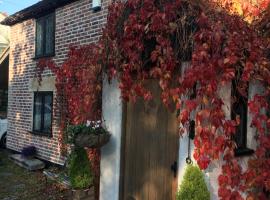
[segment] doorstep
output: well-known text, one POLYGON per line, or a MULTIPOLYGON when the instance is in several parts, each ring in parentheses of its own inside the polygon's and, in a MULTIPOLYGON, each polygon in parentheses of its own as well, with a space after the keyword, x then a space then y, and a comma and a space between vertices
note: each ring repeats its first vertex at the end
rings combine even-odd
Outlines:
POLYGON ((41 169, 45 168, 45 163, 42 161, 38 159, 34 158, 28 158, 24 157, 20 154, 12 154, 14 155, 10 155, 10 159, 16 163, 18 165, 30 171, 40 170, 41 169))
POLYGON ((57 182, 66 188, 69 189, 71 188, 71 186, 69 178, 67 176, 52 172, 51 172, 48 170, 43 170, 43 175, 44 173, 45 177, 49 179, 57 182))

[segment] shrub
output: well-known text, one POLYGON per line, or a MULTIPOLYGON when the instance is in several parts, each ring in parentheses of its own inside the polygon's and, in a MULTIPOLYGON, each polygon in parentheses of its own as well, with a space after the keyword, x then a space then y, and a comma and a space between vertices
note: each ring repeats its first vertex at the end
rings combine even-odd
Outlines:
POLYGON ((34 146, 28 146, 23 148, 21 154, 23 155, 21 156, 27 157, 31 157, 35 156, 37 151, 36 152, 36 147, 34 146))
POLYGON ((77 189, 85 189, 90 187, 93 183, 93 174, 92 174, 90 162, 88 158, 86 150, 83 148, 78 148, 78 147, 74 149, 71 154, 69 163, 68 168, 68 172, 72 187, 72 188, 77 189))
POLYGON ((187 167, 182 184, 180 186, 179 190, 177 194, 177 200, 210 200, 210 194, 208 190, 207 186, 204 180, 204 176, 201 170, 196 166, 193 166, 191 165, 187 167))

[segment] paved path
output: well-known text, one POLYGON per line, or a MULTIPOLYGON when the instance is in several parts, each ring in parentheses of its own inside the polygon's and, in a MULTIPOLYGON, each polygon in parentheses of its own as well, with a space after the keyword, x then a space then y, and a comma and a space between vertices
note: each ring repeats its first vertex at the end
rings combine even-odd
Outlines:
POLYGON ((68 193, 63 189, 59 188, 58 186, 53 183, 46 184, 45 180, 41 172, 31 172, 24 169, 16 165, 10 160, 8 158, 9 152, 5 150, 0 149, 0 200, 64 200, 68 198, 64 196, 68 193))

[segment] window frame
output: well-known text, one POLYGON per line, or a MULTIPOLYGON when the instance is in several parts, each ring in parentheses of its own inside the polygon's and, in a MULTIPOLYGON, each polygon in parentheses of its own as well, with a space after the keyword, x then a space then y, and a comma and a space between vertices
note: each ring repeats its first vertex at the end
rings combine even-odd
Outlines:
MULTIPOLYGON (((238 146, 237 149, 243 149, 247 148, 247 113, 248 115, 247 100, 243 97, 239 97, 239 102, 236 104, 240 104, 242 105, 244 110, 243 111, 245 116, 240 116, 240 123, 237 127, 237 129, 234 137, 236 141, 240 139, 236 139, 240 133, 238 132, 238 128, 240 125, 243 132, 242 134, 241 132, 241 143, 243 143, 243 145, 242 146, 238 146), (241 123, 242 122, 244 123, 241 123)), ((231 116, 232 120, 235 120, 237 116, 237 114, 238 113, 234 112, 234 107, 236 107, 233 103, 232 108, 231 116)))
POLYGON ((47 57, 51 57, 55 56, 55 38, 56 32, 55 34, 56 26, 56 19, 55 12, 56 11, 52 12, 36 19, 35 22, 35 55, 34 59, 42 58, 47 57), (52 15, 53 34, 54 32, 52 42, 53 47, 53 51, 50 53, 46 54, 46 27, 47 27, 45 23, 47 18, 51 17, 52 15), (41 55, 37 55, 37 24, 40 20, 41 21, 42 31, 42 36, 43 40, 42 45, 42 53, 41 55))
MULTIPOLYGON (((255 152, 247 146, 248 130, 248 98, 241 95, 237 90, 235 80, 234 81, 233 79, 232 84, 231 98, 235 97, 239 100, 238 104, 242 104, 240 105, 244 106, 244 115, 246 116, 240 116, 240 121, 241 119, 239 126, 236 127, 236 131, 232 139, 235 141, 236 145, 238 145, 236 137, 237 138, 239 134, 243 134, 239 137, 242 137, 243 138, 241 142, 244 143, 242 146, 237 146, 234 151, 236 157, 242 156, 246 156, 251 155, 255 152), (242 129, 244 133, 240 133, 237 131, 239 131, 238 127, 241 126, 242 126, 241 130, 242 129), (244 119, 243 121, 241 120, 244 119)), ((236 119, 237 115, 234 108, 235 108, 235 102, 232 102, 231 105, 231 119, 234 120, 236 119)), ((248 93, 248 89, 247 87, 247 91, 248 93)))
POLYGON ((32 129, 31 133, 38 135, 52 137, 52 133, 53 115, 53 91, 37 91, 35 92, 34 93, 33 110, 32 125, 32 129), (51 121, 50 132, 45 132, 44 129, 44 109, 45 105, 44 100, 46 95, 47 96, 50 95, 52 99, 51 110, 51 121), (42 99, 41 118, 41 128, 40 130, 36 130, 34 129, 35 119, 36 111, 35 104, 37 95, 41 95, 42 99))

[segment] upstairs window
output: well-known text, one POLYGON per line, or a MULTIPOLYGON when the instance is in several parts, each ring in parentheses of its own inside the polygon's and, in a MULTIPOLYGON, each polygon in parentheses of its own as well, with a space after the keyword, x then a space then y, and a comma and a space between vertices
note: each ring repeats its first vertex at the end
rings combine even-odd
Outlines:
POLYGON ((33 124, 33 133, 50 136, 52 131, 52 112, 53 96, 53 92, 35 92, 34 95, 34 105, 33 124))
POLYGON ((36 58, 53 56, 55 52, 55 15, 54 13, 42 17, 36 20, 36 46, 35 54, 36 58))

